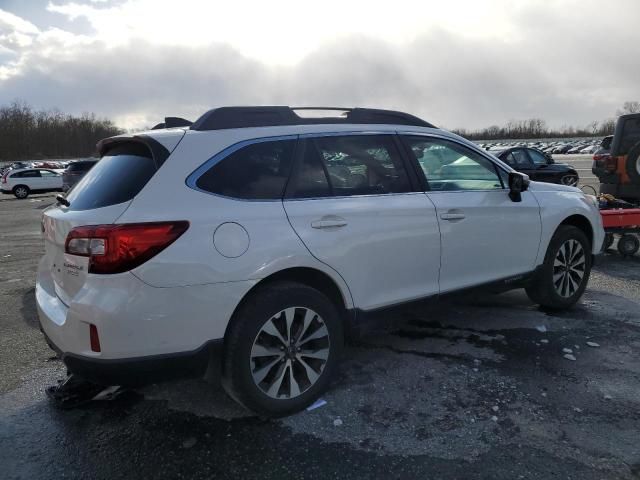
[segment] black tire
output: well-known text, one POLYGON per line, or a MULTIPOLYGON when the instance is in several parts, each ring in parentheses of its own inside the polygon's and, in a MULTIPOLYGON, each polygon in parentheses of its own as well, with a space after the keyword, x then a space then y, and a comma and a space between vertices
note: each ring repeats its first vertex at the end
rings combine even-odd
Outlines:
MULTIPOLYGON (((328 387, 337 370, 344 340, 342 320, 339 309, 328 297, 318 290, 299 283, 283 281, 265 285, 245 300, 234 314, 225 339, 225 349, 223 369, 223 384, 230 396, 250 410, 263 416, 283 416, 305 408, 318 398, 328 387), (302 362, 292 359, 289 368, 289 360, 279 360, 277 356, 268 357, 262 365, 268 364, 272 359, 276 362, 274 366, 262 369, 252 357, 254 347, 265 333, 262 329, 275 320, 270 326, 285 325, 277 314, 296 306, 294 323, 300 324, 300 313, 307 309, 317 314, 310 325, 319 326, 316 331, 326 327, 328 348, 322 348, 329 353, 326 361, 313 360, 320 373, 315 383, 308 381, 306 387, 301 380, 312 379, 302 368, 302 362), (284 378, 276 394, 288 387, 291 398, 274 398, 265 391, 265 382, 280 376, 284 378), (302 392, 294 396, 291 389, 293 383, 288 379, 297 375, 304 375, 296 380, 296 386, 302 392), (259 384, 254 379, 260 370, 271 370, 259 384)), ((303 341, 311 335, 302 335, 299 329, 295 334, 289 335, 303 341)), ((274 337, 267 334, 267 338, 277 345, 282 343, 274 337)), ((287 351, 281 355, 296 355, 287 351)), ((280 335, 284 331, 278 327, 280 335)), ((318 341, 325 342, 324 337, 318 341)))
POLYGON ((561 225, 556 231, 549 244, 543 265, 540 267, 530 285, 525 288, 530 299, 542 307, 557 310, 567 309, 573 306, 582 295, 588 283, 592 263, 591 246, 589 241, 583 231, 576 227, 568 225, 561 225), (577 276, 562 267, 554 267, 561 248, 565 248, 567 243, 573 240, 579 243, 584 256, 583 274, 579 281, 575 280, 577 276), (560 287, 554 281, 554 276, 560 275, 560 287), (571 293, 574 284, 577 284, 575 290, 571 293), (564 291, 568 295, 563 295, 560 291, 564 291), (567 277, 566 284, 563 277, 567 277))
POLYGON ((640 248, 640 241, 636 235, 630 234, 623 234, 618 241, 617 248, 620 254, 624 256, 633 256, 640 248))
POLYGON ((625 166, 626 172, 630 179, 631 183, 636 184, 640 184, 640 141, 631 148, 628 154, 625 166))
POLYGON ((608 249, 613 245, 614 241, 614 234, 610 233, 606 233, 605 236, 603 248, 603 250, 607 250, 608 249))
POLYGON ((30 189, 25 185, 18 185, 14 187, 12 191, 15 197, 19 199, 23 199, 27 198, 30 192, 30 189))

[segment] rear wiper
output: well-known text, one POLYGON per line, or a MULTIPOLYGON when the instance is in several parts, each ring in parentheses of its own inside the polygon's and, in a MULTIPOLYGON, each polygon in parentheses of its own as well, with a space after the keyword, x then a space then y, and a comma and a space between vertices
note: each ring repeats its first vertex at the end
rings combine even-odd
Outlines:
POLYGON ((57 201, 57 202, 67 207, 71 206, 70 205, 70 203, 63 195, 59 194, 55 197, 57 201))

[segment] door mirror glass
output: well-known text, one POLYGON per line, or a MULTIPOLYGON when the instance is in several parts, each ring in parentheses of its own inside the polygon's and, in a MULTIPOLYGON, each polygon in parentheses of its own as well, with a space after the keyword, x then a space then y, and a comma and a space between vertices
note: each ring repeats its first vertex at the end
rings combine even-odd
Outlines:
POLYGON ((513 202, 519 202, 522 200, 521 193, 527 190, 529 185, 529 179, 527 175, 517 172, 509 172, 509 196, 513 202))

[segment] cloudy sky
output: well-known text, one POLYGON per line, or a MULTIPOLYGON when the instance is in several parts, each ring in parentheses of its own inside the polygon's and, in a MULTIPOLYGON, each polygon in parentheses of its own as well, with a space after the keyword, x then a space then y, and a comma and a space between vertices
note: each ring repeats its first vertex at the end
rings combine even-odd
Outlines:
POLYGON ((580 125, 613 116, 625 100, 640 100, 640 0, 448 0, 428 1, 324 0, 319 2, 284 0, 257 1, 237 0, 0 0, 0 105, 19 98, 38 108, 57 108, 70 113, 93 112, 113 119, 120 127, 133 128, 154 124, 168 114, 194 119, 209 108, 222 105, 263 104, 366 106, 406 110, 441 126, 474 128, 532 117, 545 118, 551 126, 580 125))

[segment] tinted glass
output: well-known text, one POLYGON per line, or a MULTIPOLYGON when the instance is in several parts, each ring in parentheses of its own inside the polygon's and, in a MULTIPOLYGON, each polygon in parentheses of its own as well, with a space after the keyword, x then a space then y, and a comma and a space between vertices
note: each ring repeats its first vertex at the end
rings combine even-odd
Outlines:
POLYGON ((96 162, 74 162, 67 167, 68 172, 84 172, 89 170, 94 166, 96 162))
POLYGON ((67 199, 71 203, 70 210, 85 210, 103 207, 125 202, 132 200, 141 190, 156 172, 156 166, 146 146, 135 144, 127 144, 108 151, 106 155, 96 164, 68 194, 67 199))
POLYGON ((528 150, 529 155, 533 162, 537 165, 543 165, 548 163, 547 159, 541 152, 534 150, 528 150))
POLYGON ((319 156, 316 148, 312 141, 305 141, 303 147, 304 151, 302 157, 288 191, 287 197, 292 198, 313 198, 331 196, 331 191, 325 170, 319 156))
POLYGON ((523 169, 530 168, 531 164, 527 155, 525 151, 521 149, 513 150, 508 154, 506 158, 509 165, 516 169, 523 169))
POLYGON ((640 118, 629 118, 624 121, 624 125, 622 133, 622 138, 620 143, 619 152, 620 155, 626 155, 633 146, 640 141, 640 118))
POLYGON ((43 177, 58 176, 58 174, 54 172, 47 170, 40 170, 40 175, 43 177))
POLYGON ((333 195, 339 196, 383 194, 407 192, 411 190, 405 169, 391 135, 353 135, 351 136, 331 136, 312 139, 307 142, 309 154, 317 156, 328 176, 329 186, 333 195))
POLYGON ((196 182, 198 188, 213 193, 234 198, 262 200, 282 198, 283 192, 290 172, 295 144, 294 140, 262 142, 246 146, 226 157, 203 174, 196 182))
POLYGON ((31 170, 27 171, 19 172, 17 173, 12 175, 12 178, 40 178, 40 172, 37 170, 31 170))
POLYGON ((413 137, 405 136, 404 140, 415 156, 428 181, 430 190, 435 191, 480 190, 504 189, 501 178, 507 178, 508 174, 500 170, 489 160, 468 148, 451 141, 426 137, 413 137))

